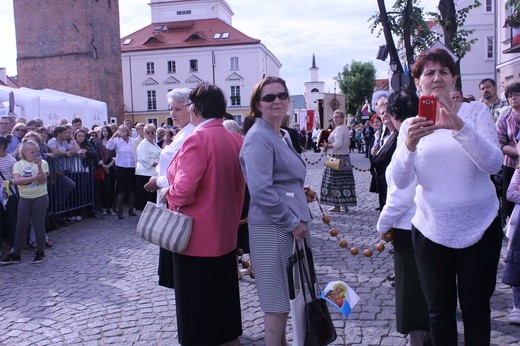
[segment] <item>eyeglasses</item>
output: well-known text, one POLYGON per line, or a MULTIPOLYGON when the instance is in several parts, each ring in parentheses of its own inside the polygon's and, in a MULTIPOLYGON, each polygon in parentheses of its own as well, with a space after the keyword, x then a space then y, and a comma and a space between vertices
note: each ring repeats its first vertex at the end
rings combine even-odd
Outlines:
POLYGON ((274 102, 277 97, 278 97, 279 100, 286 100, 289 96, 290 95, 286 92, 280 92, 282 93, 274 94, 269 94, 265 95, 262 97, 260 97, 260 100, 266 102, 274 102))
POLYGON ((156 133, 154 132, 148 131, 144 132, 149 135, 153 135, 156 133))

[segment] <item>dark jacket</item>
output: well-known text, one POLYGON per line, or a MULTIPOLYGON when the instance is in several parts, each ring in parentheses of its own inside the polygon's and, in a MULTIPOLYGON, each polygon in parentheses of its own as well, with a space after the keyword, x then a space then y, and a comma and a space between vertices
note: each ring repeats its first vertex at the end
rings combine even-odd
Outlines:
POLYGON ((302 153, 302 148, 300 144, 301 138, 299 132, 294 129, 290 128, 286 126, 282 126, 280 127, 288 132, 291 139, 291 142, 295 150, 300 154, 302 153))

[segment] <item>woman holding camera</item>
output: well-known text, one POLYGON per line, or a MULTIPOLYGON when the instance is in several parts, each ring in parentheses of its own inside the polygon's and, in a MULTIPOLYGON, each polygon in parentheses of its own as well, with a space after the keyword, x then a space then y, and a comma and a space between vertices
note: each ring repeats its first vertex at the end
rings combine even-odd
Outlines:
POLYGON ((432 121, 422 116, 407 119, 402 125, 398 140, 398 147, 392 160, 391 171, 397 188, 403 189, 417 181, 415 200, 417 209, 412 221, 412 240, 422 287, 428 306, 432 340, 435 345, 457 345, 457 335, 456 313, 458 296, 463 318, 465 344, 470 345, 488 345, 490 341, 490 299, 495 289, 497 268, 503 234, 498 213, 499 203, 490 176, 501 168, 502 156, 495 127, 489 110, 480 102, 463 103, 452 101, 449 95, 455 84, 456 78, 455 63, 448 53, 441 49, 433 49, 419 55, 412 70, 417 88, 423 95, 433 96, 437 104, 432 121))

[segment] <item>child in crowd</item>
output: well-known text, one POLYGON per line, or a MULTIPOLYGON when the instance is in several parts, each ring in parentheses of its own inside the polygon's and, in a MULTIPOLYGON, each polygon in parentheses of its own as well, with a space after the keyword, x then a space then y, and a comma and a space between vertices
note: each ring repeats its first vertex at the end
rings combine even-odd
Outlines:
POLYGON ((34 140, 27 140, 21 144, 21 160, 15 163, 13 170, 13 177, 14 183, 18 186, 20 197, 18 207, 15 246, 13 252, 9 254, 0 260, 0 264, 4 265, 18 263, 21 261, 21 251, 25 244, 26 235, 31 219, 36 231, 36 238, 38 246, 33 263, 41 263, 45 258, 44 250, 45 248, 45 217, 48 206, 47 181, 47 177, 49 173, 49 167, 47 162, 41 158, 38 145, 34 140))

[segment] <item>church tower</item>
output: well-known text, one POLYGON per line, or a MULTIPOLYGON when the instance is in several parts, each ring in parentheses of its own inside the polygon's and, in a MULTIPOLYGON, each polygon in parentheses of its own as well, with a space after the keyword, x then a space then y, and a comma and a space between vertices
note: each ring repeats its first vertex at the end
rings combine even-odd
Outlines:
POLYGON ((319 69, 316 65, 315 55, 313 53, 312 60, 312 65, 310 69, 310 75, 311 79, 310 82, 304 82, 305 88, 305 100, 306 98, 307 109, 318 109, 318 100, 323 99, 323 95, 325 82, 319 81, 318 73, 319 69))
POLYGON ((37 89, 48 88, 106 102, 109 116, 116 116, 121 123, 123 116, 123 86, 120 44, 119 11, 117 0, 14 0, 16 40, 18 53, 17 64, 19 82, 21 86, 37 89))

